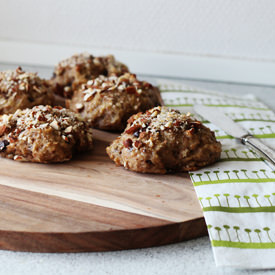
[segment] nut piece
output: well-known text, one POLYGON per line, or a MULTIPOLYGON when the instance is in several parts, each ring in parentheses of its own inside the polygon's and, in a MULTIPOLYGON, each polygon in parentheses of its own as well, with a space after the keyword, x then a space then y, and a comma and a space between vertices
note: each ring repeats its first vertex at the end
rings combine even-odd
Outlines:
POLYGON ((71 133, 73 128, 74 127, 70 126, 68 127, 63 131, 66 133, 71 133))
POLYGON ((77 103, 75 106, 78 111, 79 111, 83 110, 84 106, 82 103, 77 103))
POLYGON ((6 125, 1 125, 0 128, 0 135, 1 137, 4 133, 6 129, 6 125))
POLYGON ((126 148, 131 148, 132 147, 132 143, 133 143, 131 139, 127 138, 129 139, 124 140, 123 143, 126 148))
POLYGON ((83 99, 85 102, 89 102, 93 97, 93 93, 89 92, 87 92, 84 97, 83 99))
POLYGON ((16 161, 26 161, 26 159, 21 156, 17 155, 15 155, 13 159, 16 161))
POLYGON ((50 124, 51 127, 56 130, 59 130, 60 128, 56 120, 53 120, 50 124))

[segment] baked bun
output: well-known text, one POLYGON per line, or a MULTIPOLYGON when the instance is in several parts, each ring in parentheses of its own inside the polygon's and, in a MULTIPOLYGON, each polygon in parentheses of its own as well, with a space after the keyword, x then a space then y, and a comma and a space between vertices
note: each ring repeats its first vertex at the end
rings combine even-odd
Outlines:
POLYGON ((14 113, 17 109, 21 109, 30 108, 37 105, 52 105, 53 101, 53 92, 51 88, 46 81, 37 76, 37 74, 23 71, 20 66, 14 71, 11 70, 0 72, 0 114, 7 114, 14 113))
POLYGON ((57 162, 63 162, 72 159, 73 153, 92 149, 92 135, 91 128, 74 113, 61 107, 41 106, 36 106, 31 109, 18 110, 13 114, 0 116, 0 156, 19 161, 24 161, 44 163, 57 162))
POLYGON ((66 101, 66 107, 76 112, 77 112, 95 128, 114 131, 122 131, 125 127, 127 123, 127 119, 133 114, 144 111, 161 104, 160 92, 157 87, 154 87, 149 83, 145 81, 139 81, 134 74, 126 73, 121 76, 113 76, 109 77, 101 76, 82 85, 81 88, 76 91, 71 99, 66 101))
POLYGON ((53 76, 50 82, 54 89, 55 93, 61 96, 68 98, 72 96, 74 91, 83 83, 87 82, 88 80, 93 79, 101 75, 109 76, 114 75, 121 75, 126 72, 128 72, 127 66, 119 62, 111 55, 99 57, 95 57, 87 53, 73 55, 73 56, 58 63, 55 68, 53 76))
POLYGON ((157 107, 143 113, 139 113, 134 115, 128 120, 128 124, 124 132, 107 148, 107 152, 110 158, 118 165, 123 166, 127 169, 138 172, 145 173, 157 173, 164 174, 170 172, 177 172, 192 171, 215 162, 220 158, 221 150, 221 144, 217 141, 213 132, 199 121, 192 119, 189 115, 181 114, 179 111, 171 110, 165 107, 157 107))

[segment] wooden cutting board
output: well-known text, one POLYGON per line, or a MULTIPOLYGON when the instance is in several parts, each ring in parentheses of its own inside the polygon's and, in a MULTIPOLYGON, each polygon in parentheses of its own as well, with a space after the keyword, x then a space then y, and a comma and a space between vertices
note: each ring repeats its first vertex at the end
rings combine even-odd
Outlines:
POLYGON ((69 252, 92 251, 106 251, 147 247, 172 243, 190 239, 207 234, 206 228, 201 209, 191 182, 187 174, 165 175, 158 175, 140 174, 128 171, 121 167, 116 167, 106 154, 105 149, 109 141, 114 139, 114 135, 95 130, 95 148, 91 153, 83 154, 72 161, 62 164, 54 164, 48 165, 42 164, 22 163, 0 158, 0 249, 40 252, 69 252))

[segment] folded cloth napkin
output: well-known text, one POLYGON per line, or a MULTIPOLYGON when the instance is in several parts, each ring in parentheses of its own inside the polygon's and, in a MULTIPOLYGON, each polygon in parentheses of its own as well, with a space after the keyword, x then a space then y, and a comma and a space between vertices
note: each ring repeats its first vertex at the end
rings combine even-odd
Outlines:
MULTIPOLYGON (((275 171, 270 169, 253 151, 241 144, 214 125, 200 117, 196 116, 202 120, 205 125, 215 132, 217 138, 222 144, 221 160, 213 165, 204 168, 194 172, 189 173, 195 189, 204 214, 217 266, 231 266, 247 268, 275 268, 275 171)), ((172 107, 181 111, 193 113, 192 106, 197 103, 215 107, 221 110, 233 120, 272 148, 275 149, 275 115, 269 108, 252 96, 246 96, 242 97, 183 86, 181 83, 163 81, 158 81, 165 105, 172 107)))

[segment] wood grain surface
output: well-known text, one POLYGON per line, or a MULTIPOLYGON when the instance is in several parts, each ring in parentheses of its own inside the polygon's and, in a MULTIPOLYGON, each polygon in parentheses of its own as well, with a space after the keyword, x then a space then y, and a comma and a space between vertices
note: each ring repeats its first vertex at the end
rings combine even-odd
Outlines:
POLYGON ((106 154, 105 149, 109 142, 114 139, 116 135, 94 130, 94 151, 77 156, 74 160, 63 164, 42 164, 22 163, 0 158, 0 249, 40 252, 69 252, 92 251, 106 251, 147 247, 178 242, 208 234, 206 228, 201 209, 191 182, 187 174, 161 175, 140 174, 128 171, 121 167, 116 167, 106 154))

